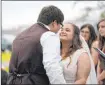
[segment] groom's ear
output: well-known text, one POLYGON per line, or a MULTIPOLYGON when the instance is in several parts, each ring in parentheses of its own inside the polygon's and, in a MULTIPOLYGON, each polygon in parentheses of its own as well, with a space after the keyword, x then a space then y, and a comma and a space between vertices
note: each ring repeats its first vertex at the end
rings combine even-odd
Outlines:
POLYGON ((62 29, 64 25, 61 23, 60 24, 62 29))
POLYGON ((51 23, 53 27, 56 27, 57 25, 57 21, 55 20, 51 23))

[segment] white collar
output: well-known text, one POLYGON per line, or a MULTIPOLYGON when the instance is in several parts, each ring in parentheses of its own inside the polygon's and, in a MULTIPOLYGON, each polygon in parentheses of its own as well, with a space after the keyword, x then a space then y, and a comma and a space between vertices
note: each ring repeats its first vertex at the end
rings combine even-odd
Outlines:
POLYGON ((42 24, 49 30, 50 30, 49 26, 44 24, 45 23, 39 22, 37 22, 42 24))

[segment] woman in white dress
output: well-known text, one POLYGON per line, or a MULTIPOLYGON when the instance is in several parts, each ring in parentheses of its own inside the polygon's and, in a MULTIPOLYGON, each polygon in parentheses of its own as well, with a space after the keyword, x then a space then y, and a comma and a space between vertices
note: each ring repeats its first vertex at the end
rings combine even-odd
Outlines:
POLYGON ((81 36, 80 38, 80 32, 78 27, 71 23, 65 23, 62 30, 60 32, 61 48, 61 54, 62 58, 61 65, 63 68, 64 77, 67 83, 76 84, 97 84, 97 81, 95 71, 94 65, 92 59, 91 59, 89 50, 88 46, 85 41, 81 36))

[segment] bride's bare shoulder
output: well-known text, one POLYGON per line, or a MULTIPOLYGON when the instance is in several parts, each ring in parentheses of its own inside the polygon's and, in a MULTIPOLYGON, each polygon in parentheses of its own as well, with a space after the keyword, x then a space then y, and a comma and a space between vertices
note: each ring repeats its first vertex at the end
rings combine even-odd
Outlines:
POLYGON ((99 46, 99 41, 97 40, 92 43, 92 47, 94 47, 98 48, 99 47, 98 44, 99 46))

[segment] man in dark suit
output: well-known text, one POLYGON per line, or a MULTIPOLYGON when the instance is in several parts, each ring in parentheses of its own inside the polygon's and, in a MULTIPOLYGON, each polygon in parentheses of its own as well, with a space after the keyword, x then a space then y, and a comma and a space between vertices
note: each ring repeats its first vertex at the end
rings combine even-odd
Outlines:
POLYGON ((60 59, 61 59, 60 54, 60 43, 59 36, 56 34, 60 28, 64 19, 64 16, 60 9, 54 6, 45 6, 41 11, 38 18, 37 23, 33 25, 29 28, 24 31, 17 36, 13 42, 12 53, 12 54, 9 67, 9 76, 7 84, 32 84, 36 85, 39 84, 43 85, 56 84, 66 84, 66 83, 63 76, 63 71, 59 63, 60 59))

